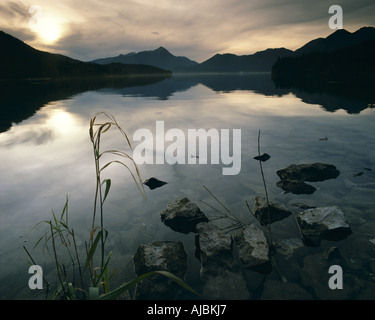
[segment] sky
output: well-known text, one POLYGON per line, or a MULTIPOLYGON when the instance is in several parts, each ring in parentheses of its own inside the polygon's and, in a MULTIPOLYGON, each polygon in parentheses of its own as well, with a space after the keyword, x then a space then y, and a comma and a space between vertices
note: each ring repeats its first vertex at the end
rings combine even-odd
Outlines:
POLYGON ((329 20, 333 15, 328 12, 331 5, 340 5, 343 11, 343 29, 353 32, 364 26, 375 26, 375 0, 344 0, 337 2, 322 0, 137 0, 36 0, 29 1, 0 0, 0 30, 12 35, 37 49, 62 54, 84 61, 89 61, 99 58, 110 57, 128 53, 155 49, 162 46, 169 50, 174 55, 187 57, 198 62, 203 62, 217 53, 231 53, 239 55, 251 54, 269 48, 278 48, 283 47, 293 50, 297 49, 309 41, 319 37, 325 37, 335 31, 329 28, 329 20))

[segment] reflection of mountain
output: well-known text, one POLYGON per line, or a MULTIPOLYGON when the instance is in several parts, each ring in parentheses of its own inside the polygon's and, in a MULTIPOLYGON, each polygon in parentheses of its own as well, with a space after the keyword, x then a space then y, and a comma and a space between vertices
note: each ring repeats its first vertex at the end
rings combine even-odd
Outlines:
POLYGON ((350 114, 357 114, 368 108, 373 108, 375 105, 375 93, 369 86, 365 87, 360 87, 354 88, 349 85, 342 85, 335 83, 337 84, 328 84, 325 86, 321 86, 318 88, 306 87, 305 90, 300 87, 290 89, 290 92, 294 94, 304 102, 308 104, 316 104, 321 105, 323 109, 329 112, 334 112, 341 109, 350 114))
POLYGON ((16 81, 0 81, 0 92, 1 99, 0 120, 0 132, 6 131, 11 127, 12 123, 18 123, 30 117, 39 109, 50 102, 67 99, 77 94, 88 91, 98 90, 102 88, 121 88, 135 86, 143 86, 160 81, 160 77, 130 77, 128 78, 111 78, 113 79, 100 78, 92 79, 87 82, 81 80, 59 80, 54 81, 50 80, 16 81))
POLYGON ((151 97, 163 100, 169 99, 174 93, 188 90, 192 87, 200 84, 204 85, 214 91, 221 92, 229 92, 239 90, 251 91, 267 95, 281 95, 286 94, 290 91, 276 88, 271 79, 270 74, 265 73, 261 74, 250 73, 248 74, 195 74, 177 75, 173 77, 151 85, 122 88, 108 88, 99 91, 104 92, 120 94, 124 96, 132 96, 151 97))
POLYGON ((2 98, 2 107, 0 111, 0 132, 8 130, 13 123, 18 123, 30 117, 40 108, 52 101, 67 99, 82 92, 91 91, 98 91, 104 93, 119 94, 124 96, 145 97, 167 100, 177 92, 185 91, 200 83, 216 92, 249 91, 270 96, 280 96, 292 93, 308 104, 317 104, 327 111, 332 111, 343 109, 350 113, 358 113, 375 103, 375 92, 366 88, 350 88, 337 84, 316 87, 312 86, 305 88, 307 90, 278 88, 271 79, 270 74, 253 74, 227 74, 223 75, 217 74, 192 74, 184 76, 176 76, 160 81, 160 78, 149 78, 141 77, 129 79, 114 79, 110 80, 98 79, 89 82, 75 81, 25 81, 3 82, 0 87, 0 94, 2 98))

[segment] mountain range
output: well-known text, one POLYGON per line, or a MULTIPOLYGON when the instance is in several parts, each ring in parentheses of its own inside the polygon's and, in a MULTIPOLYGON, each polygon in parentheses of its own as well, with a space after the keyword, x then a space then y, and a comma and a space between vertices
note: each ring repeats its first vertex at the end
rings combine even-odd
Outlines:
MULTIPOLYGON (((0 78, 47 78, 70 77, 95 77, 136 74, 156 74, 167 76, 172 72, 196 72, 200 73, 213 72, 272 72, 277 75, 287 72, 289 68, 297 70, 297 66, 291 66, 300 59, 306 59, 306 56, 319 53, 322 58, 339 50, 344 50, 339 54, 347 54, 346 65, 341 66, 344 71, 350 63, 350 55, 362 50, 369 50, 362 44, 367 43, 372 49, 372 42, 375 42, 375 27, 364 27, 352 33, 343 29, 337 30, 327 37, 314 39, 295 51, 284 48, 271 48, 248 55, 222 54, 217 54, 203 62, 199 63, 183 56, 175 56, 163 47, 149 51, 133 52, 112 57, 98 59, 87 62, 77 60, 58 54, 53 54, 37 50, 10 35, 0 31, 0 78)), ((309 68, 299 70, 313 70, 320 60, 315 58, 298 64, 299 67, 309 68)), ((370 63, 375 59, 370 58, 370 63)))
POLYGON ((119 63, 113 63, 106 65, 101 65, 93 63, 82 62, 60 54, 54 54, 38 50, 26 44, 20 40, 0 30, 0 79, 50 78, 88 78, 110 76, 128 76, 134 74, 150 74, 155 75, 170 76, 170 73, 162 69, 152 66, 130 64, 126 65, 119 63))
POLYGON ((223 54, 217 54, 200 64, 185 57, 177 57, 172 54, 166 49, 162 47, 152 51, 142 51, 137 53, 133 52, 115 57, 97 59, 91 62, 102 64, 107 64, 116 62, 125 63, 136 63, 155 66, 175 72, 271 72, 273 66, 278 59, 290 57, 295 57, 308 54, 315 52, 329 52, 351 46, 357 45, 369 41, 375 41, 375 28, 371 27, 364 27, 353 33, 349 32, 344 29, 337 30, 327 37, 315 39, 307 43, 295 51, 284 48, 271 48, 248 55, 237 55, 229 53, 223 54))
POLYGON ((364 27, 353 33, 351 33, 343 29, 335 32, 326 38, 321 38, 311 41, 301 48, 295 51, 293 55, 288 57, 280 58, 276 61, 272 67, 272 77, 275 83, 283 87, 303 87, 321 86, 322 83, 344 82, 353 84, 357 86, 371 86, 375 81, 375 28, 369 27, 364 27))
POLYGON ((112 63, 135 64, 139 64, 150 65, 158 67, 166 70, 175 71, 181 71, 197 65, 198 63, 185 57, 181 56, 175 56, 163 47, 160 47, 155 50, 151 51, 143 51, 138 53, 132 52, 124 55, 120 54, 119 56, 99 59, 90 62, 99 64, 104 65, 112 63))
POLYGON ((314 39, 295 51, 295 55, 309 54, 313 52, 332 52, 332 51, 355 45, 369 41, 375 41, 375 27, 363 27, 352 33, 344 29, 339 29, 327 37, 314 39))

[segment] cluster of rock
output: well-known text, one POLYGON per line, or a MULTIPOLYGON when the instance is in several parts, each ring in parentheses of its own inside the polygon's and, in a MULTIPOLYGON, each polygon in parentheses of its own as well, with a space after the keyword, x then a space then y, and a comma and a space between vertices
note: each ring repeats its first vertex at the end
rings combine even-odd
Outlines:
MULTIPOLYGON (((195 233, 196 255, 200 262, 200 277, 202 284, 202 296, 209 299, 223 299, 227 300, 250 299, 246 281, 243 276, 242 268, 266 270, 270 263, 269 246, 265 235, 262 230, 251 224, 243 227, 232 235, 222 232, 217 226, 210 222, 201 210, 193 203, 186 198, 170 202, 165 210, 160 215, 163 222, 174 230, 184 233, 195 233), (238 253, 238 258, 235 253, 235 247, 238 253)), ((137 276, 150 271, 161 270, 168 271, 183 279, 185 275, 187 256, 181 242, 152 242, 140 246, 134 258, 135 269, 137 276)), ((135 299, 171 299, 175 296, 178 289, 175 285, 171 287, 171 281, 164 277, 157 275, 137 285, 135 299)))
MULTIPOLYGON (((200 262, 200 277, 202 285, 202 297, 209 299, 241 300, 250 298, 247 281, 244 276, 244 270, 251 270, 267 274, 271 269, 269 242, 263 231, 254 224, 244 225, 232 234, 225 233, 209 220, 196 204, 186 198, 169 202, 165 211, 160 213, 161 221, 172 230, 186 234, 191 233, 195 234, 195 243, 196 255, 200 262)), ((299 212, 295 217, 300 231, 301 239, 287 239, 279 241, 276 248, 279 253, 286 257, 290 257, 297 248, 308 246, 319 246, 322 239, 339 240, 349 236, 351 230, 343 212, 337 207, 300 207, 303 211, 299 212)), ((163 241, 141 245, 133 259, 137 275, 158 270, 168 271, 180 278, 184 279, 186 273, 187 255, 181 242, 175 242, 163 241)), ((340 173, 334 166, 318 163, 310 165, 292 165, 276 172, 281 179, 283 189, 288 184, 299 185, 298 189, 288 190, 295 193, 308 193, 308 188, 314 188, 303 181, 321 181, 337 177, 340 173)), ((159 274, 137 285, 135 299, 173 299, 181 288, 171 280, 159 274)), ((269 201, 265 197, 255 196, 253 214, 262 226, 266 226, 286 218, 292 215, 291 211, 281 204, 269 201)), ((292 299, 298 298, 311 299, 311 294, 294 283, 290 283, 286 281, 283 285, 283 294, 292 299)), ((273 288, 263 297, 271 299, 279 294, 272 281, 265 283, 264 288, 273 288)), ((300 279, 309 284, 308 275, 311 270, 302 270, 300 279)), ((305 269, 309 268, 309 261, 306 260, 305 269)), ((328 255, 333 256, 338 252, 332 251, 328 255)))
POLYGON ((312 164, 299 164, 301 165, 292 164, 287 167, 276 172, 281 180, 276 183, 278 187, 283 189, 286 192, 291 192, 295 194, 311 194, 315 192, 316 188, 309 184, 305 183, 305 181, 311 182, 324 181, 329 179, 333 179, 339 176, 340 172, 336 168, 334 165, 327 164, 321 163, 314 163, 312 164))

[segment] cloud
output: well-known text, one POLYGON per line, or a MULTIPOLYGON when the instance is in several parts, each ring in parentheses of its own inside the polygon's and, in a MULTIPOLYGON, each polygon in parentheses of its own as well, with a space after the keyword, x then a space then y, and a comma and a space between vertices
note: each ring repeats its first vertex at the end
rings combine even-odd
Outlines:
MULTIPOLYGON (((23 36, 22 40, 31 42, 30 44, 87 61, 101 57, 112 56, 133 51, 151 50, 162 45, 177 55, 184 55, 201 62, 216 53, 229 52, 239 54, 249 54, 271 47, 285 47, 294 49, 317 37, 326 36, 332 32, 328 27, 328 8, 332 5, 332 1, 322 0, 311 1, 305 0, 223 0, 219 1, 209 0, 205 1, 199 0, 180 1, 170 0, 114 0, 110 1, 98 0, 87 0, 79 2, 72 0, 56 1, 38 0, 38 4, 42 6, 47 14, 59 19, 64 31, 58 41, 48 46, 37 40, 27 28, 27 9, 32 3, 24 1, 6 1, 0 7, 0 27, 8 25, 7 31, 12 30, 23 36)), ((372 25, 375 17, 375 4, 373 0, 341 0, 340 4, 344 11, 344 28, 354 31, 364 25, 372 25)))

